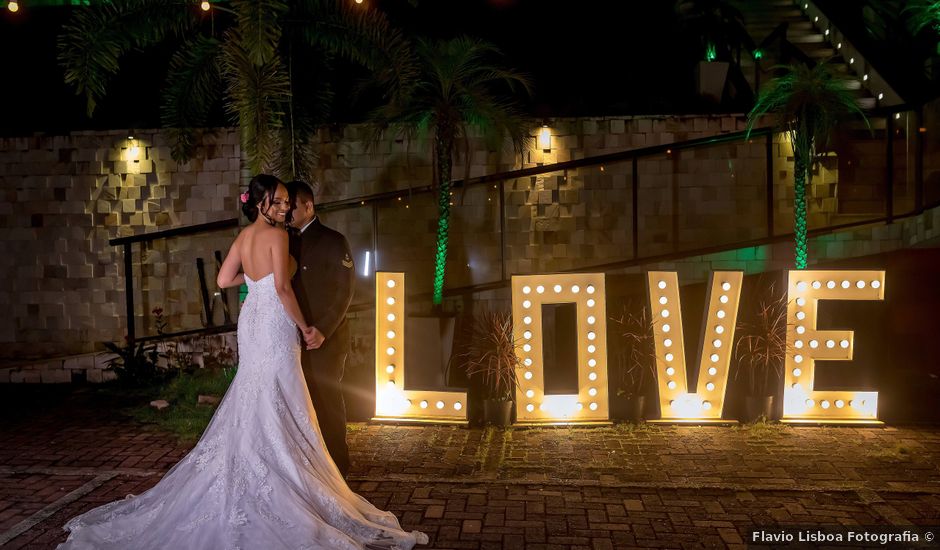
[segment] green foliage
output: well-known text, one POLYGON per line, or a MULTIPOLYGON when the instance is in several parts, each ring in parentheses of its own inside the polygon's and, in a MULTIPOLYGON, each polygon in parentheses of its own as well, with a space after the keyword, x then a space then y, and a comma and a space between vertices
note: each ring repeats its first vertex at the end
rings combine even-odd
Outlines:
POLYGON ((465 362, 468 376, 481 376, 487 391, 487 398, 505 401, 513 400, 518 382, 517 372, 522 366, 517 349, 521 345, 515 340, 513 332, 512 317, 509 313, 484 311, 473 319, 472 334, 467 350, 460 355, 465 362))
POLYGON ((940 0, 912 0, 901 12, 909 16, 909 27, 914 35, 926 29, 930 29, 940 34, 940 0))
POLYGON ((213 37, 198 36, 186 41, 181 49, 176 52, 171 60, 161 108, 161 118, 168 131, 168 136, 172 145, 171 152, 173 159, 179 162, 184 162, 195 148, 207 123, 207 116, 213 104, 219 99, 221 78, 218 57, 221 43, 213 37))
POLYGON ((532 125, 523 116, 514 98, 517 93, 530 93, 530 84, 527 76, 504 65, 501 52, 492 44, 473 38, 461 37, 445 41, 417 40, 414 59, 396 62, 383 77, 398 84, 385 89, 387 102, 370 115, 374 130, 373 145, 388 131, 409 140, 424 137, 430 138, 435 166, 435 183, 438 187, 438 231, 435 257, 434 304, 439 305, 442 300, 448 244, 453 159, 461 143, 465 147, 472 135, 481 135, 491 150, 500 149, 507 136, 516 152, 524 151, 532 125))
POLYGON ((150 385, 165 379, 167 375, 166 370, 158 367, 157 363, 161 357, 156 345, 152 344, 139 343, 134 346, 122 346, 109 342, 104 342, 105 347, 117 356, 107 362, 107 369, 116 373, 119 382, 126 385, 138 387, 150 385))
POLYGON ((742 376, 746 379, 749 395, 759 397, 773 395, 777 382, 781 379, 787 354, 792 351, 787 342, 787 295, 776 293, 772 284, 765 294, 770 297, 760 299, 757 310, 750 320, 739 322, 735 330, 737 335, 734 354, 736 366, 735 377, 742 376))
POLYGON ((171 433, 183 441, 190 442, 198 440, 210 421, 215 410, 215 406, 198 404, 198 395, 223 396, 235 375, 235 369, 203 369, 190 374, 184 374, 175 378, 165 385, 157 389, 151 397, 155 399, 164 399, 171 404, 167 409, 159 411, 145 404, 132 410, 131 415, 140 422, 153 425, 160 430, 171 433))
POLYGON ((646 394, 650 383, 656 379, 656 355, 654 335, 654 321, 650 316, 647 308, 643 307, 637 312, 632 312, 625 306, 619 318, 611 318, 613 333, 620 338, 616 359, 618 377, 617 394, 632 397, 646 394))
POLYGON ((674 8, 679 20, 684 36, 693 37, 698 41, 699 52, 704 52, 705 61, 732 61, 735 51, 743 47, 752 47, 753 41, 746 30, 743 14, 727 0, 677 0, 674 8))
POLYGON ((812 176, 810 168, 818 150, 827 147, 832 130, 843 120, 853 115, 861 116, 867 125, 867 120, 843 82, 836 77, 829 64, 820 63, 811 68, 800 64, 776 67, 780 74, 763 89, 748 116, 747 128, 749 133, 760 118, 771 114, 776 120, 776 126, 786 133, 793 147, 795 168, 794 173, 795 199, 794 204, 796 252, 795 263, 797 269, 805 269, 807 264, 806 233, 806 188, 812 176))

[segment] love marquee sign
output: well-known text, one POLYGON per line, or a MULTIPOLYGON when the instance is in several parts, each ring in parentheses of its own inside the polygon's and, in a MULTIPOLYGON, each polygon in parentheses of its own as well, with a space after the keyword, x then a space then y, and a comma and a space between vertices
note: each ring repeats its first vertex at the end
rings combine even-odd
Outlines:
MULTIPOLYGON (((531 424, 606 422, 609 418, 605 279, 603 273, 512 276, 513 333, 520 346, 516 349, 522 363, 516 395, 517 422, 531 424), (577 306, 577 331, 578 393, 566 395, 545 394, 541 305, 567 303, 577 306)), ((788 272, 787 336, 782 421, 798 423, 877 423, 877 391, 830 391, 814 389, 816 360, 852 360, 855 338, 851 330, 828 330, 817 327, 817 313, 820 300, 884 300, 884 271, 852 271, 803 270, 788 272)), ((647 274, 648 292, 653 317, 659 408, 663 422, 722 422, 743 277, 742 271, 713 271, 708 284, 702 349, 697 350, 700 376, 696 388, 689 388, 677 273, 653 270, 647 274)), ((466 421, 467 392, 409 390, 404 387, 404 313, 405 279, 403 273, 376 272, 376 420, 452 423, 466 421)))

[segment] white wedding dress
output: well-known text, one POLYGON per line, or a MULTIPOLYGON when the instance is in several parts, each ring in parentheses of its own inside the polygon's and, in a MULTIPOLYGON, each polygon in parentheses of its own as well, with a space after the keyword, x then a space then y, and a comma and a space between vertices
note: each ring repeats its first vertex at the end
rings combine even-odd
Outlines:
POLYGON ((381 511, 349 489, 325 448, 301 369, 298 332, 275 292, 273 273, 255 282, 246 277, 249 290, 238 319, 239 368, 233 381, 197 446, 165 475, 157 485, 142 494, 107 504, 72 519, 64 526, 71 533, 60 549, 216 549, 237 550, 310 549, 408 549, 428 541, 425 533, 403 531, 393 513, 381 511))

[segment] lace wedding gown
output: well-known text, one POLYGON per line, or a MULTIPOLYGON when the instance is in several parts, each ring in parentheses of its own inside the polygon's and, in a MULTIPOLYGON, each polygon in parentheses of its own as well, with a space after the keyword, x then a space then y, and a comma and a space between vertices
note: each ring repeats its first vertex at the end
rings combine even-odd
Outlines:
POLYGON ((141 495, 110 503, 71 519, 64 528, 72 532, 60 549, 231 549, 252 550, 285 549, 409 549, 428 540, 421 532, 404 532, 393 513, 381 511, 349 489, 324 446, 302 372, 298 332, 279 301, 271 274, 255 282, 246 277, 249 291, 238 319, 239 370, 197 446, 155 486, 141 495))

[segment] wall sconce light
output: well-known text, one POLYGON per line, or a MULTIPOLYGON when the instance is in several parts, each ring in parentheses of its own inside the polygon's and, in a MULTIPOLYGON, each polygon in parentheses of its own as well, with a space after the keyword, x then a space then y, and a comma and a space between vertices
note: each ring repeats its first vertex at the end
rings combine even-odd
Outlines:
POLYGON ((547 124, 543 124, 538 134, 538 148, 543 150, 545 152, 550 152, 551 148, 551 135, 550 130, 547 124))

